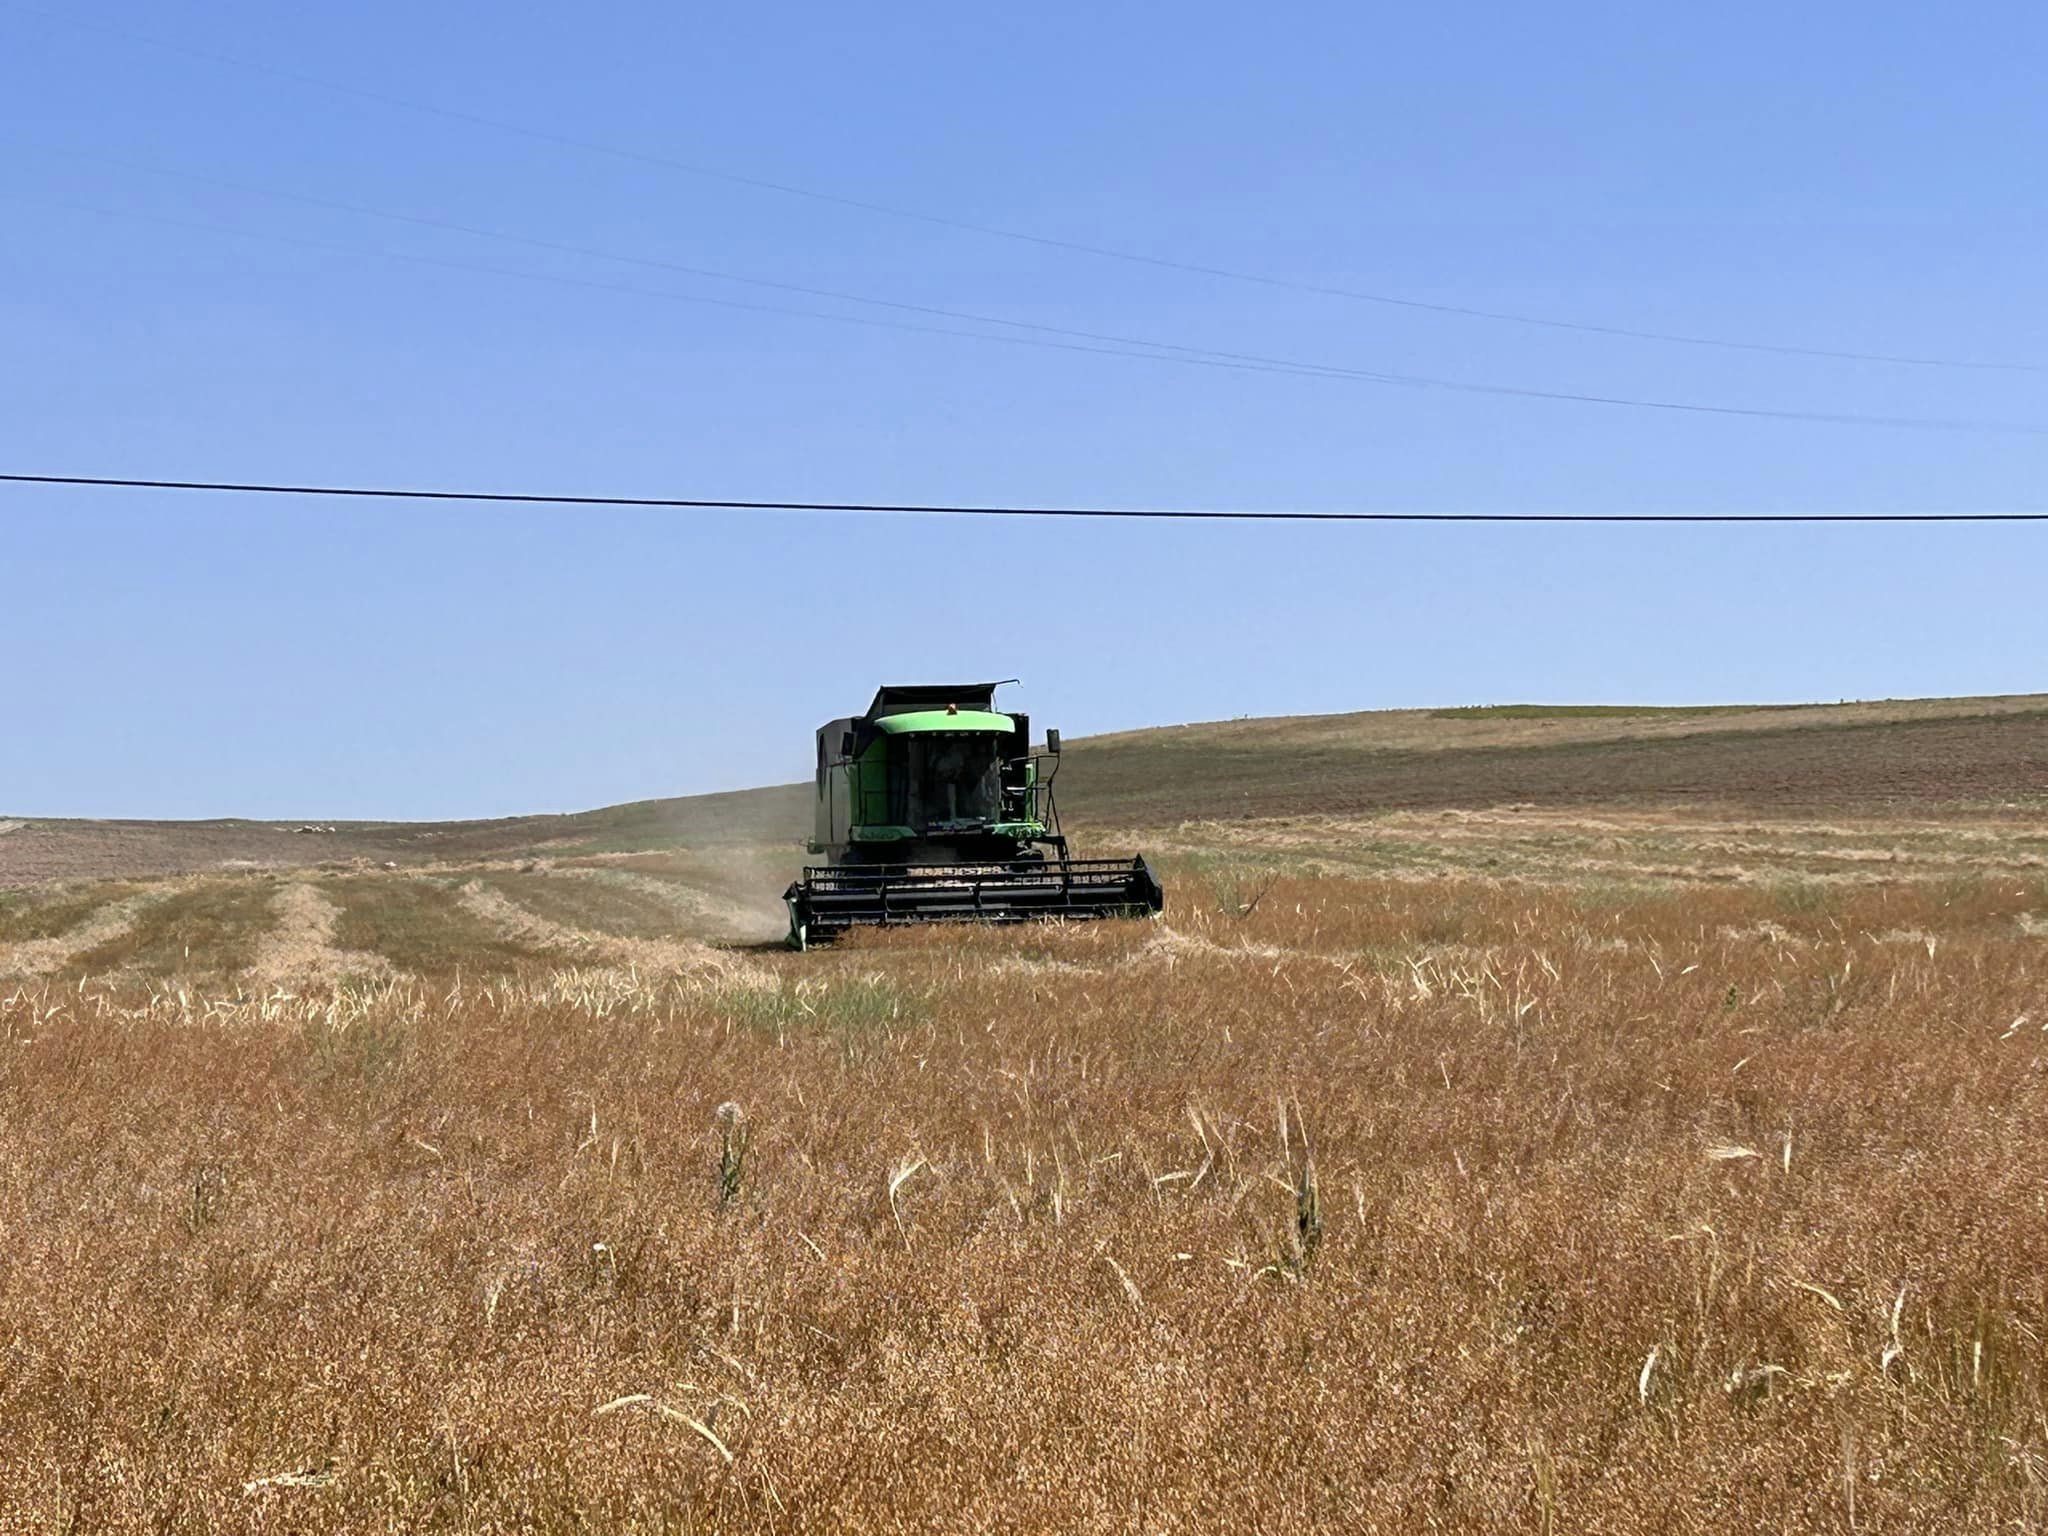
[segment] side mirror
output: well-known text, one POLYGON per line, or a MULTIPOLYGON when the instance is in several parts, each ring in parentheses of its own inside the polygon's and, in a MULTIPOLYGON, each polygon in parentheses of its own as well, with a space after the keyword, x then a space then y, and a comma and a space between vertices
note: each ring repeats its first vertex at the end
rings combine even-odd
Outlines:
POLYGON ((1049 728, 1046 734, 1046 740, 1047 750, 1050 755, 1057 756, 1061 754, 1061 736, 1059 730, 1049 728))
POLYGON ((842 733, 840 744, 840 758, 849 758, 853 756, 855 745, 855 737, 853 732, 847 731, 842 733))

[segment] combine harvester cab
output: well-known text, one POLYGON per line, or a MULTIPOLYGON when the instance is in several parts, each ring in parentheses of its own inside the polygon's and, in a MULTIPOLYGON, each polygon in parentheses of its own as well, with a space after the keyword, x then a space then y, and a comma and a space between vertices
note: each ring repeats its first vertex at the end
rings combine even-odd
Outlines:
POLYGON ((994 709, 995 684, 882 686, 865 715, 830 722, 818 731, 813 852, 830 863, 809 867, 786 892, 792 946, 801 950, 857 926, 940 921, 1012 922, 1032 919, 1143 916, 1163 909, 1164 890, 1143 858, 1074 859, 1061 832, 1052 790, 1060 753, 1059 733, 1050 731, 1044 753, 1031 752, 1029 718, 994 709))

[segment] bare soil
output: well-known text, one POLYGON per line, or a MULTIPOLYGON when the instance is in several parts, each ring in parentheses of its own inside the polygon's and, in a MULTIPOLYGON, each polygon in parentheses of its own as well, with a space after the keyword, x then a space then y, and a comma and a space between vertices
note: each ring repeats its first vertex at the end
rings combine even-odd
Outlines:
POLYGON ((1387 748, 1342 733, 1304 740, 1285 722, 1275 722, 1270 739, 1251 725, 1213 734, 1195 729, 1078 745, 1062 766, 1058 783, 1064 808, 1085 819, 1130 826, 1169 825, 1183 820, 1520 805, 1710 807, 1753 814, 1878 813, 1971 809, 2038 814, 2048 807, 2048 708, 1983 715, 1727 729, 1696 723, 1693 729, 1615 738, 1387 748))

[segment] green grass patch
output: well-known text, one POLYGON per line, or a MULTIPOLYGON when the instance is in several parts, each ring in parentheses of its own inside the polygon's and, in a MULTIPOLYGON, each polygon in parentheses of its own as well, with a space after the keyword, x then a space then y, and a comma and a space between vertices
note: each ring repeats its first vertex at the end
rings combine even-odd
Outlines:
POLYGON ((1275 874, 1308 874, 1330 854, 1321 849, 1265 848, 1253 845, 1208 848, 1179 848, 1149 860, 1162 879, 1206 881, 1210 882, 1265 878, 1275 874))
POLYGON ((881 978, 866 977, 828 983, 803 981, 789 988, 743 987, 724 994, 719 1005, 737 1025, 764 1035, 806 1037, 833 1042, 844 1065, 852 1069, 871 1059, 872 1050, 896 1029, 928 1020, 932 1012, 928 997, 881 978))
POLYGON ((790 1030, 861 1031, 920 1022, 930 1014, 926 998, 893 982, 878 978, 858 978, 830 983, 800 983, 787 988, 749 987, 735 989, 721 996, 719 1006, 735 1022, 747 1028, 776 1033, 790 1030))
POLYGON ((1626 912, 1640 921, 1641 915, 1670 900, 1674 889, 1672 883, 1645 877, 1632 878, 1621 874, 1603 872, 1558 883, 1554 888, 1558 900, 1588 924, 1611 924, 1626 912))
POLYGON ((0 892, 0 944, 52 939, 79 925, 102 907, 135 893, 139 887, 128 883, 94 885, 84 889, 0 892))
POLYGON ((621 882, 537 872, 511 872, 486 876, 483 882, 540 917, 571 928, 627 938, 662 939, 675 937, 684 927, 682 907, 656 893, 621 882))
POLYGON ((252 965, 257 944, 274 925, 272 904, 278 886, 268 879, 238 879, 210 882, 183 890, 139 910, 130 929, 77 956, 66 969, 89 973, 131 966, 158 975, 228 974, 252 965))
POLYGON ((307 1079, 315 1084, 347 1092, 371 1087, 404 1065, 413 1054, 413 1029, 403 1016, 368 1016, 345 1021, 323 1018, 305 1023, 300 1030, 307 1079))
POLYGON ((323 892, 341 908, 333 942, 343 949, 376 951, 400 969, 423 975, 444 974, 460 969, 505 969, 541 958, 460 905, 455 881, 421 877, 373 877, 324 883, 323 892))
POLYGON ((1835 888, 1821 881, 1801 878, 1795 875, 1772 881, 1767 887, 1774 909, 1780 913, 1808 917, 1826 914, 1839 894, 1835 888))

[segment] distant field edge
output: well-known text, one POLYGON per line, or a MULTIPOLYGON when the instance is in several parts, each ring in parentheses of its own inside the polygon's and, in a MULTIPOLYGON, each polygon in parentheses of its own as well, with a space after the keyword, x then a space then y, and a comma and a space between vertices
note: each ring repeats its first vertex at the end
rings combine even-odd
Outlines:
POLYGON ((2035 694, 1967 695, 1768 703, 1731 703, 1676 705, 1637 703, 1565 704, 1526 702, 1440 707, 1428 710, 1428 718, 1446 720, 1496 719, 1503 720, 1635 718, 1681 718, 1773 712, 1799 712, 1860 707, 1875 708, 1949 704, 1965 714, 1969 705, 2024 705, 2044 702, 2044 696, 2035 694))

